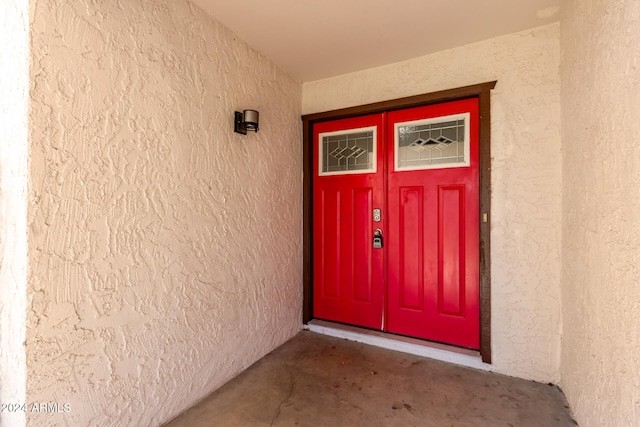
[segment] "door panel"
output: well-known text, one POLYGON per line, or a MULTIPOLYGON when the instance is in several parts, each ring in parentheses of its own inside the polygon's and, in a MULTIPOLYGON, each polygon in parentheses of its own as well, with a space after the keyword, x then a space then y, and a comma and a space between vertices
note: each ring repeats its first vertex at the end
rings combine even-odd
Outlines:
POLYGON ((383 114, 323 123, 314 126, 314 142, 319 154, 314 167, 314 316, 318 318, 370 328, 382 329, 385 278, 383 250, 372 248, 373 230, 381 227, 379 223, 373 223, 372 210, 378 208, 384 211, 384 156, 377 156, 381 152, 380 137, 383 133, 383 114), (373 141, 363 142, 359 138, 366 133, 373 133, 373 141), (367 163, 365 156, 370 156, 367 163))
MULTIPOLYGON (((416 261, 423 258, 424 240, 422 221, 423 216, 423 187, 404 187, 399 189, 400 195, 400 202, 397 208, 399 214, 397 218, 400 230, 398 235, 399 241, 398 265, 399 281, 400 305, 403 309, 423 311, 423 304, 424 300, 423 265, 416 261)), ((394 240, 390 238, 391 245, 394 240)))
POLYGON ((465 281, 464 274, 465 269, 464 256, 465 235, 464 230, 464 186, 456 185, 457 186, 439 187, 438 192, 438 272, 438 313, 459 316, 463 314, 465 281))
POLYGON ((369 239, 371 227, 370 221, 363 221, 359 219, 370 217, 373 209, 373 188, 358 188, 353 190, 353 231, 351 252, 355 255, 352 259, 353 267, 353 277, 350 279, 354 289, 354 300, 360 302, 371 303, 371 290, 373 281, 371 264, 372 260, 372 250, 371 239, 369 239))
POLYGON ((464 272, 465 268, 464 257, 464 186, 449 186, 445 187, 439 186, 438 243, 439 247, 438 254, 438 267, 439 275, 438 279, 439 313, 460 316, 464 305, 464 293, 465 285, 464 272))
POLYGON ((335 189, 321 190, 321 199, 320 208, 322 212, 321 223, 321 241, 323 242, 322 249, 321 263, 319 267, 319 271, 322 275, 321 284, 322 295, 327 298, 340 298, 341 278, 340 274, 341 270, 341 248, 340 227, 336 228, 336 224, 341 224, 341 194, 340 190, 335 189))

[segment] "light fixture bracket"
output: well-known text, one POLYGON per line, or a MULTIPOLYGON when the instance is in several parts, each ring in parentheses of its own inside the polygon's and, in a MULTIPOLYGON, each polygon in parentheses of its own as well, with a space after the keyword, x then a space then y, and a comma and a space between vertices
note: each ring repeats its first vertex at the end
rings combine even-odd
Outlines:
POLYGON ((246 135, 248 131, 252 131, 257 132, 259 128, 258 127, 258 121, 259 115, 258 111, 254 110, 245 110, 242 112, 234 111, 234 131, 241 134, 246 135))

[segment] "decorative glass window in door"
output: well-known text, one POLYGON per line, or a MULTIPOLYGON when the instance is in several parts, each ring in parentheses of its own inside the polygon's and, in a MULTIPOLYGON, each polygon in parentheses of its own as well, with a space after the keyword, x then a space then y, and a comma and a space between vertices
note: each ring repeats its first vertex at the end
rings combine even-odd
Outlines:
POLYGON ((319 176, 327 175, 367 173, 376 172, 376 127, 365 127, 346 131, 326 132, 318 135, 320 141, 319 148, 319 176))
POLYGON ((395 139, 394 143, 395 159, 395 171, 402 171, 469 166, 469 113, 459 114, 399 123, 395 124, 395 139))

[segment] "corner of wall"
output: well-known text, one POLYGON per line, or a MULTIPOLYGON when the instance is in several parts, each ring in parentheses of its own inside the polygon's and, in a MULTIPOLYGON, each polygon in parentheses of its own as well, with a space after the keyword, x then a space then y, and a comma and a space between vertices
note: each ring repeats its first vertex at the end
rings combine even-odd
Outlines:
POLYGON ((26 384, 26 362, 24 342, 25 338, 27 272, 27 225, 28 127, 27 123, 28 109, 29 50, 28 21, 29 0, 8 0, 0 3, 0 38, 4 41, 0 53, 0 131, 3 139, 0 143, 0 355, 0 402, 4 405, 0 414, 0 424, 4 426, 23 426, 25 422, 26 384))
POLYGON ((609 426, 635 426, 640 425, 640 291, 640 270, 637 262, 640 251, 640 153, 638 149, 640 98, 637 93, 640 83, 640 2, 633 0, 606 0, 594 2, 568 0, 563 2, 561 35, 562 57, 562 134, 563 156, 563 263, 562 280, 563 302, 562 388, 580 425, 609 426))

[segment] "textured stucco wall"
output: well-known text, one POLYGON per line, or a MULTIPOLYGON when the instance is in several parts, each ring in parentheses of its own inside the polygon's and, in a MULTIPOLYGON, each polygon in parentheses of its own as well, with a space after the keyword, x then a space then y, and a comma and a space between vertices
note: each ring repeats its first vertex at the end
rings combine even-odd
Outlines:
POLYGON ((506 374, 542 381, 559 382, 560 336, 561 168, 560 126, 559 27, 558 23, 493 39, 396 64, 303 84, 303 113, 312 113, 441 90, 494 80, 499 81, 492 95, 492 218, 491 223, 492 257, 492 343, 495 369, 506 374))
POLYGON ((184 410, 301 329, 301 181, 300 112, 301 86, 186 0, 133 0, 121 2, 85 0, 32 0, 32 50, 30 128, 29 258, 27 340, 27 400, 70 404, 70 413, 29 414, 28 425, 121 426, 157 425, 184 410), (233 110, 254 108, 261 112, 260 132, 244 136, 232 132, 233 110))
POLYGON ((638 259, 640 248, 640 3, 636 0, 596 0, 587 2, 572 0, 563 4, 561 39, 562 55, 562 129, 563 151, 563 306, 562 387, 581 427, 640 426, 640 274, 638 259))
MULTIPOLYGON (((27 255, 27 227, 26 223, 27 203, 28 131, 27 123, 29 55, 28 12, 29 0, 3 0, 0 4, 0 87, 0 369, 0 404, 15 404, 25 402, 25 388, 26 366, 24 347, 26 308, 27 255)), ((9 427, 24 425, 24 412, 8 412, 6 407, 0 413, 0 425, 9 427)))

